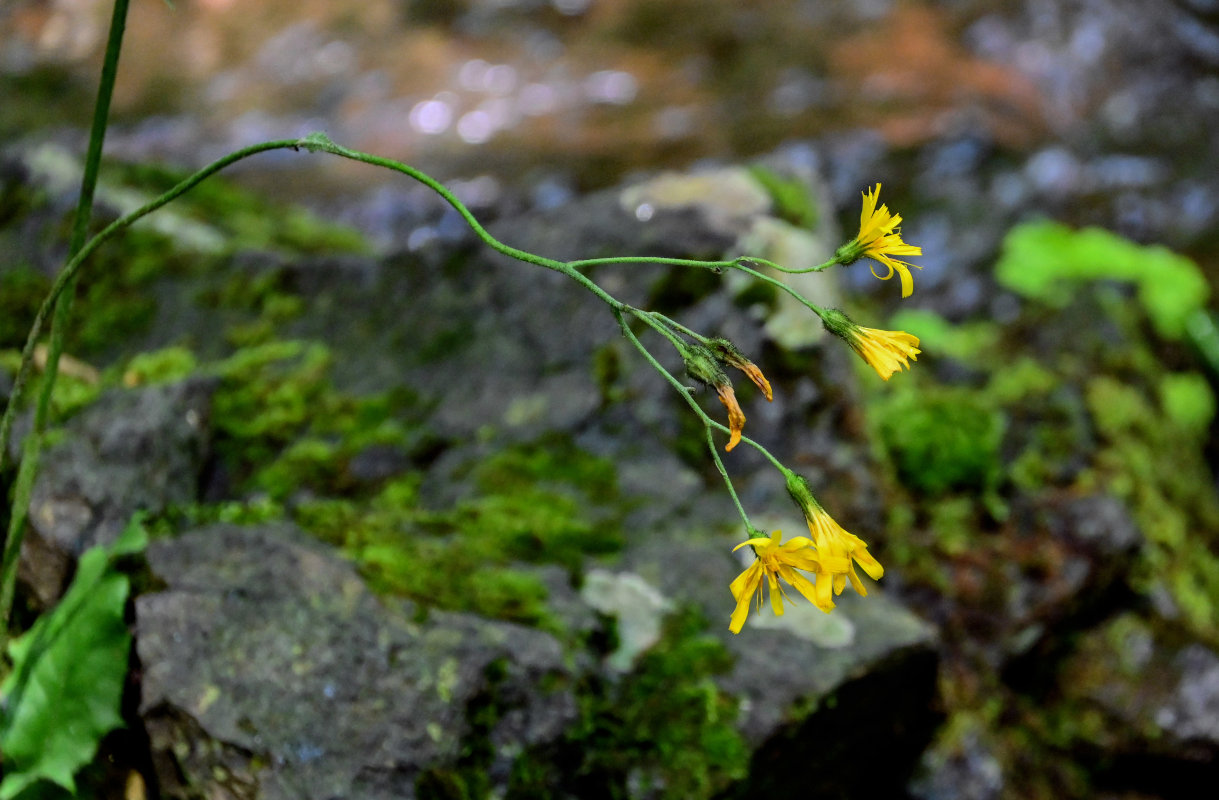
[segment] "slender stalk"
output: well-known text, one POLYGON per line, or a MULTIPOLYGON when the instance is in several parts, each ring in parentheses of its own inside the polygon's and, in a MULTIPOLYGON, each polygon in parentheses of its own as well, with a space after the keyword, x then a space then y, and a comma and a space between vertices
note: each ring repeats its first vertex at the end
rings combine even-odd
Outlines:
POLYGON ((769 260, 751 256, 747 256, 736 259, 735 265, 744 262, 753 263, 771 268, 783 273, 790 274, 803 274, 822 271, 840 263, 837 258, 831 259, 821 264, 815 266, 803 268, 789 268, 769 260))
POLYGON ((752 276, 757 279, 770 284, 794 297, 800 303, 822 318, 824 310, 809 301, 795 289, 781 281, 745 266, 740 262, 750 259, 740 259, 733 263, 733 268, 752 276))
POLYGON ((711 427, 704 426, 708 450, 720 474, 724 481, 729 494, 743 522, 750 537, 758 530, 751 524, 724 465, 714 441, 711 427))
POLYGON ((264 142, 236 151, 203 168, 145 205, 114 221, 91 239, 67 263, 52 286, 34 318, 22 352, 21 363, 3 416, 0 420, 0 467, 4 466, 16 407, 16 400, 20 397, 29 377, 35 347, 42 328, 60 296, 76 276, 90 255, 106 242, 136 221, 172 201, 215 173, 249 156, 276 149, 298 149, 302 143, 298 139, 264 142))
POLYGON ((576 270, 591 266, 636 263, 643 263, 673 266, 685 266, 706 269, 719 273, 725 269, 733 267, 736 262, 731 260, 727 261, 707 261, 662 257, 636 256, 612 257, 578 260, 566 262, 568 266, 576 270))
POLYGON ((672 329, 682 334, 687 336, 705 346, 709 344, 711 340, 684 326, 661 313, 653 311, 654 312, 647 312, 650 316, 668 326, 672 329))
MULTIPOLYGON (((12 606, 21 544, 24 536, 29 501, 41 438, 47 422, 60 359, 64 346, 65 332, 70 319, 75 287, 74 282, 56 300, 50 345, 44 370, 45 378, 35 413, 34 424, 25 447, 14 488, 14 498, 0 566, 0 652, 4 651, 8 636, 8 622, 12 606)), ((94 196, 128 10, 129 0, 115 0, 93 116, 76 212, 69 242, 69 256, 75 256, 84 245, 91 217, 94 196)), ((0 455, 0 469, 7 450, 7 429, 0 455)), ((17 396, 17 386, 13 387, 9 405, 17 396)))

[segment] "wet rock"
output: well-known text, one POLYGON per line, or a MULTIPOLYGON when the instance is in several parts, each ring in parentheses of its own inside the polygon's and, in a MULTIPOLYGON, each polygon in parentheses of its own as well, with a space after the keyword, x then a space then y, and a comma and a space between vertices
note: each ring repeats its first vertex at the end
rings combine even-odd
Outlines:
POLYGON ((1005 787, 1002 765, 980 736, 971 731, 950 747, 932 747, 923 757, 918 775, 910 787, 911 794, 920 800, 999 800, 1005 787))
POLYGON ((1126 581, 1132 563, 1143 540, 1139 528, 1125 505, 1111 496, 1095 495, 1082 497, 1054 496, 1042 500, 1025 528, 1031 535, 1045 537, 1039 556, 1020 547, 1027 556, 1021 569, 1011 569, 1009 590, 1006 594, 1008 626, 999 645, 1007 659, 1002 675, 1008 683, 1028 690, 1046 680, 1068 644, 1067 632, 1088 628, 1132 597, 1126 581))
POLYGON ((214 526, 155 543, 148 550, 148 563, 167 588, 137 599, 137 650, 143 671, 140 708, 152 745, 163 797, 235 796, 257 798, 415 798, 417 781, 439 780, 472 750, 488 754, 481 766, 495 780, 504 781, 518 748, 547 742, 563 731, 577 712, 567 692, 541 688, 566 674, 559 645, 552 636, 533 630, 465 615, 433 611, 422 618, 411 604, 377 601, 347 562, 291 529, 214 526))
POLYGON ((1096 771, 1098 784, 1164 796, 1185 796, 1197 786, 1212 784, 1219 776, 1219 654, 1210 646, 1181 637, 1159 620, 1126 613, 1082 636, 1077 651, 1064 665, 1058 687, 1064 698, 1063 718, 1072 722, 1067 728, 1070 743, 1096 771))
POLYGON ((58 442, 43 451, 29 506, 30 531, 23 545, 23 575, 40 603, 48 604, 58 597, 75 558, 88 547, 112 543, 136 510, 161 511, 172 505, 191 503, 197 499, 199 478, 210 445, 209 421, 214 379, 194 378, 181 382, 108 393, 64 426, 58 442))
POLYGON ((676 603, 693 603, 703 610, 736 662, 732 670, 717 681, 720 687, 741 701, 738 725, 752 753, 749 776, 733 796, 746 797, 816 796, 821 797, 885 796, 902 791, 939 718, 936 712, 937 636, 933 629, 879 590, 864 598, 847 591, 829 616, 800 598, 785 605, 785 615, 775 618, 768 609, 752 611, 742 633, 734 636, 727 628, 732 601, 727 586, 746 564, 731 554, 732 540, 654 540, 631 551, 623 560, 676 603), (868 767, 881 740, 886 754, 884 775, 868 767))

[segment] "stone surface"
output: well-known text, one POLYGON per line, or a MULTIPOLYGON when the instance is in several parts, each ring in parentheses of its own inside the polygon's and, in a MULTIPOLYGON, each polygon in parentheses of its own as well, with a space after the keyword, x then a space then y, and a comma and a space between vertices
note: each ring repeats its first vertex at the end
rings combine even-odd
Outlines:
POLYGON ((727 586, 746 564, 731 553, 733 540, 655 539, 628 552, 625 561, 677 603, 692 603, 703 610, 736 663, 717 683, 741 702, 739 727, 753 754, 749 778, 738 789, 741 797, 788 796, 806 792, 819 797, 885 796, 885 791, 901 792, 936 724, 937 635, 933 629, 879 590, 862 599, 849 590, 837 599, 838 606, 829 616, 800 599, 786 604, 783 617, 774 617, 769 609, 753 610, 741 634, 732 635, 727 628, 732 601, 727 586), (885 741, 885 772, 882 776, 868 768, 877 741, 885 741))
POLYGON ((503 780, 517 748, 543 743, 561 734, 576 714, 571 695, 541 687, 565 673, 559 642, 539 631, 458 614, 431 611, 423 617, 408 603, 383 603, 372 597, 348 563, 291 529, 214 526, 155 543, 148 550, 149 566, 167 586, 137 599, 137 651, 143 668, 140 705, 165 797, 412 798, 417 781, 429 770, 453 768, 479 735, 493 742, 487 771, 503 780), (480 718, 477 731, 468 717, 475 706, 493 709, 493 719, 480 718))
POLYGON ((171 505, 192 503, 197 499, 199 476, 209 449, 211 434, 209 423, 213 379, 195 378, 181 382, 108 393, 65 425, 56 443, 43 452, 29 507, 30 532, 23 544, 24 577, 42 605, 57 599, 76 557, 87 548, 112 542, 137 510, 160 512, 171 505))

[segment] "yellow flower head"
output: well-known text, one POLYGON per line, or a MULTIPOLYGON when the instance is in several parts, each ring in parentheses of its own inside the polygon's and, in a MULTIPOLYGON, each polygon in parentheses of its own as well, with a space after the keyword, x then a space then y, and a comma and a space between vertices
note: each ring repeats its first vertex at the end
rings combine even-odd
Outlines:
POLYGON ((868 257, 886 266, 888 271, 882 276, 871 266, 872 273, 879 279, 888 280, 896 272, 900 278, 903 297, 911 296, 913 289, 913 281, 909 268, 922 268, 892 257, 922 255, 921 248, 902 241, 899 226, 903 217, 890 213, 886 205, 877 206, 881 184, 877 183, 876 188, 864 192, 860 221, 860 229, 856 238, 837 250, 836 257, 840 264, 849 264, 861 257, 868 257))
POLYGON ((834 606, 830 595, 831 579, 834 594, 842 594, 849 576, 851 584, 860 595, 866 596, 867 590, 855 570, 856 563, 874 580, 881 579, 884 571, 880 563, 868 552, 866 543, 858 537, 846 531, 814 501, 804 508, 806 519, 814 542, 822 562, 823 570, 817 573, 817 603, 819 607, 834 606))
POLYGON ((893 373, 904 367, 909 369, 909 359, 917 360, 919 338, 903 331, 889 331, 860 327, 838 309, 822 309, 818 312, 827 330, 846 341, 864 360, 867 364, 875 369, 882 379, 887 381, 893 373))
MULTIPOLYGON (((811 571, 820 574, 826 571, 826 565, 807 537, 796 537, 783 544, 781 531, 775 531, 769 538, 763 537, 752 538, 738 545, 734 550, 751 545, 757 554, 757 560, 740 574, 730 585, 730 590, 737 604, 730 621, 730 631, 738 634, 745 623, 752 600, 760 609, 764 585, 768 586, 771 605, 775 615, 780 616, 784 613, 783 604, 785 592, 778 579, 782 579, 827 613, 834 606, 831 598, 827 606, 818 600, 819 594, 811 581, 797 570, 811 571)), ((850 566, 839 559, 829 566, 844 570, 850 566)), ((825 580, 828 589, 831 581, 825 580)))
POLYGON ((909 368, 909 360, 917 360, 917 355, 921 352, 918 337, 903 331, 888 331, 856 326, 853 334, 845 337, 850 346, 861 356, 868 365, 874 368, 881 378, 887 381, 893 373, 903 368, 909 368))

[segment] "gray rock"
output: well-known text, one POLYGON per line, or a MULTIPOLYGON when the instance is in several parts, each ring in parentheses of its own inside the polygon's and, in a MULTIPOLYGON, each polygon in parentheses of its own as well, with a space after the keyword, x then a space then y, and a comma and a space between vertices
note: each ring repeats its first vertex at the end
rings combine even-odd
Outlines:
POLYGON ((1176 772, 1204 767, 1212 772, 1219 761, 1219 652, 1197 641, 1183 641, 1175 631, 1159 629, 1158 620, 1125 613, 1082 636, 1076 653, 1063 666, 1058 687, 1068 714, 1081 722, 1073 733, 1077 746, 1086 746, 1094 752, 1102 774, 1115 773, 1117 781, 1154 794, 1174 785, 1176 772))
POLYGON ((983 738, 971 730, 949 746, 939 742, 925 753, 920 765, 920 773, 910 786, 910 793, 920 800, 999 800, 1006 786, 1002 764, 983 738))
POLYGON ((547 680, 564 675, 561 649, 554 638, 538 631, 459 614, 432 611, 422 620, 409 603, 384 604, 372 596, 349 564, 292 529, 213 526, 150 545, 147 557, 153 572, 167 583, 166 589, 137 600, 137 650, 143 670, 140 709, 151 740, 163 797, 232 796, 266 798, 412 798, 417 780, 430 769, 452 768, 479 735, 490 745, 488 773, 504 781, 519 748, 547 742, 564 731, 577 712, 570 694, 540 688, 547 680), (493 720, 467 718, 474 706, 493 711, 493 720))
POLYGON ((837 599, 837 608, 828 616, 792 592, 782 617, 774 617, 768 609, 753 610, 742 633, 734 636, 727 628, 733 602, 727 586, 746 564, 731 555, 733 540, 696 541, 657 538, 627 554, 626 562, 678 604, 694 603, 711 619, 722 622, 711 627, 735 658, 735 667, 718 681, 721 688, 740 699, 739 727, 753 754, 749 777, 739 789, 739 797, 800 796, 831 797, 879 796, 902 791, 939 718, 932 709, 936 698, 937 638, 932 628, 877 589, 864 599, 849 590, 837 599), (882 775, 869 767, 878 741, 884 741, 886 769, 882 775))
POLYGON ((63 583, 76 556, 89 547, 112 543, 137 509, 159 512, 171 505, 193 502, 197 499, 199 476, 210 445, 209 421, 214 380, 197 377, 181 382, 108 393, 64 426, 60 440, 43 452, 29 507, 30 530, 23 547, 24 577, 40 602, 47 605, 60 595, 63 583))

